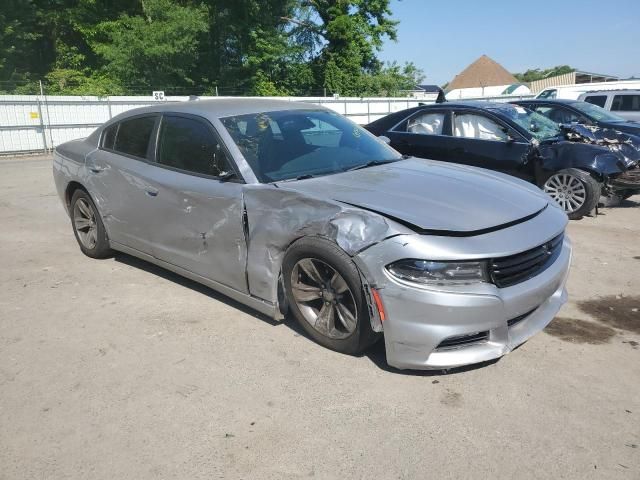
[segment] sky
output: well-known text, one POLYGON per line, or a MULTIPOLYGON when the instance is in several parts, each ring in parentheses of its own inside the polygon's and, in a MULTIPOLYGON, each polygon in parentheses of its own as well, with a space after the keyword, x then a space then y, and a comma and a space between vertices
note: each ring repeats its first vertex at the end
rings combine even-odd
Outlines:
POLYGON ((517 0, 504 1, 500 0, 392 0, 391 7, 394 19, 399 20, 397 43, 387 39, 379 58, 386 61, 412 62, 424 71, 426 77, 423 83, 441 85, 449 81, 480 56, 485 53, 511 72, 522 72, 530 68, 545 68, 567 64, 579 70, 623 77, 640 76, 640 0, 611 0, 607 1, 585 0, 542 0, 522 2, 517 0))

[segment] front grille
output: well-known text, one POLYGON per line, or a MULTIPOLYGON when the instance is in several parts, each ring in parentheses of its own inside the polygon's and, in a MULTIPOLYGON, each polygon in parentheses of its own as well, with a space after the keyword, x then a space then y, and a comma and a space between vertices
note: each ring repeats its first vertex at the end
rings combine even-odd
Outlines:
POLYGON ((525 281, 539 274, 551 264, 556 259, 560 252, 562 245, 564 234, 561 234, 542 245, 518 254, 491 260, 490 265, 490 275, 492 280, 495 285, 501 288, 511 286, 525 281))
POLYGON ((454 336, 448 338, 441 342, 437 347, 437 349, 457 348, 463 346, 487 341, 489 337, 489 331, 483 331, 469 334, 454 336))

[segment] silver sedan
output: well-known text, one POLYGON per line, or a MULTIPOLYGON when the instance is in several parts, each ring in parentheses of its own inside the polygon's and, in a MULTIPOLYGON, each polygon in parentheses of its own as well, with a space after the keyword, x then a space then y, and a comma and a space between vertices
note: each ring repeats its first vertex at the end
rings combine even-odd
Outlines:
POLYGON ((543 193, 528 183, 488 170, 401 156, 384 142, 335 112, 313 105, 272 100, 224 99, 163 104, 129 111, 110 120, 85 139, 68 142, 56 148, 53 169, 58 192, 67 209, 81 250, 90 257, 106 257, 115 249, 157 264, 210 287, 277 319, 290 312, 314 341, 342 353, 359 354, 384 336, 388 364, 398 368, 441 369, 495 359, 511 351, 547 325, 567 299, 565 285, 571 258, 571 245, 564 232, 568 217, 543 193))

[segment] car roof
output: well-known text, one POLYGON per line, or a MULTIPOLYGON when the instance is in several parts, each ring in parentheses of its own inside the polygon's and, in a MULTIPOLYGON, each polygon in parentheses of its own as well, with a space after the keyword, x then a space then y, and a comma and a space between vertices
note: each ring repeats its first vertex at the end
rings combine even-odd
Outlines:
POLYGON ((579 103, 579 100, 563 99, 545 99, 539 98, 541 99, 534 99, 514 100, 510 103, 525 104, 532 103, 530 104, 539 103, 549 103, 562 104, 569 105, 575 103, 579 103))
POLYGON ((430 108, 447 107, 472 108, 482 109, 499 108, 502 106, 509 105, 508 103, 499 102, 483 101, 445 101, 447 102, 426 105, 422 108, 426 107, 430 108))
POLYGON ((179 102, 164 102, 145 107, 129 110, 117 116, 112 120, 119 120, 131 116, 149 113, 162 113, 171 112, 198 115, 211 120, 238 115, 288 110, 328 110, 323 107, 315 104, 284 100, 257 98, 221 98, 217 99, 185 101, 179 102))

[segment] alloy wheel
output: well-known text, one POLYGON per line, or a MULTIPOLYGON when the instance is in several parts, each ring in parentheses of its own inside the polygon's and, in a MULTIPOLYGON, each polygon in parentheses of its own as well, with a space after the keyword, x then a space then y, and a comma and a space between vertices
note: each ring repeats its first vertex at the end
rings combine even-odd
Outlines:
POLYGON ((586 189, 582 181, 578 178, 570 174, 564 173, 559 173, 550 177, 544 185, 544 191, 563 208, 566 213, 573 213, 580 209, 584 204, 587 198, 587 194, 586 189))
POLYGON ((73 220, 74 228, 82 245, 90 251, 96 247, 98 235, 96 219, 94 210, 88 201, 84 198, 80 198, 74 203, 73 216, 73 220))
POLYGON ((317 331, 327 337, 334 339, 343 339, 350 336, 357 328, 358 313, 354 295, 343 277, 332 267, 321 260, 309 258, 303 258, 295 264, 291 274, 291 292, 297 307, 307 322, 317 331))

